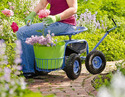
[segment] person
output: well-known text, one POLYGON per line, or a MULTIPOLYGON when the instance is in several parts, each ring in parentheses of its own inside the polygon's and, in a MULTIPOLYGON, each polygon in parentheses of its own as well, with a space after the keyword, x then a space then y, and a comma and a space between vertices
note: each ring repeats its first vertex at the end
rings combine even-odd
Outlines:
POLYGON ((22 61, 21 66, 22 64, 22 70, 25 77, 28 78, 33 77, 35 74, 35 69, 37 70, 38 72, 37 68, 35 68, 34 70, 35 57, 33 49, 33 46, 25 43, 26 39, 27 38, 31 37, 33 35, 41 35, 43 34, 37 31, 38 30, 42 30, 44 28, 44 24, 45 24, 49 25, 44 29, 44 32, 45 36, 48 32, 48 30, 52 33, 56 34, 57 33, 66 32, 72 30, 74 30, 76 25, 76 20, 74 15, 77 11, 77 0, 40 0, 40 1, 33 11, 25 18, 25 22, 27 22, 30 18, 31 22, 32 22, 37 13, 42 9, 46 9, 47 5, 50 4, 50 15, 43 20, 46 22, 42 23, 36 23, 29 26, 24 26, 19 28, 16 35, 17 35, 17 39, 19 39, 21 41, 22 49, 23 52, 21 56, 22 61))

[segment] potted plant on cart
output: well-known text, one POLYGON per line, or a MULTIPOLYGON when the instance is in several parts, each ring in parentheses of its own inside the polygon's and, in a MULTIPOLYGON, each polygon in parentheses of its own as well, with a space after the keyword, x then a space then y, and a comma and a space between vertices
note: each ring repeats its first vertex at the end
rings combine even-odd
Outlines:
POLYGON ((26 43, 32 45, 33 45, 35 55, 35 59, 37 66, 37 68, 42 69, 43 69, 47 72, 49 72, 50 69, 57 69, 61 67, 63 62, 64 54, 65 46, 65 42, 61 41, 63 42, 57 42, 57 40, 54 40, 52 36, 54 36, 53 32, 50 36, 50 33, 45 36, 41 35, 43 36, 31 36, 31 37, 26 39, 26 43))

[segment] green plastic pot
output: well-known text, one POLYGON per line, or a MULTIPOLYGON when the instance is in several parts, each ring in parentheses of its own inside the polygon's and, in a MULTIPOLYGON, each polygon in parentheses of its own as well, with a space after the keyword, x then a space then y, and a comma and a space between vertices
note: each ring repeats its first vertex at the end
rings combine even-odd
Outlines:
POLYGON ((60 42, 62 43, 57 43, 56 46, 50 47, 48 47, 36 45, 32 46, 34 47, 35 58, 36 62, 38 68, 43 69, 57 69, 61 67, 63 63, 64 54, 65 46, 65 42, 60 42))

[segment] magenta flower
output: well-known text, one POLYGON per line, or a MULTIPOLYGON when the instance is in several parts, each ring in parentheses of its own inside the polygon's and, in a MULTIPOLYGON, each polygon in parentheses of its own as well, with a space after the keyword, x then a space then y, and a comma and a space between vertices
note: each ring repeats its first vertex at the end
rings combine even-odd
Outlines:
POLYGON ((17 32, 19 28, 18 26, 14 21, 11 26, 12 29, 15 34, 16 30, 17 32))
POLYGON ((40 10, 38 14, 38 16, 40 19, 43 18, 47 17, 50 13, 50 11, 45 9, 44 10, 40 10))
POLYGON ((12 10, 6 9, 1 12, 6 16, 9 17, 14 15, 14 12, 12 10))

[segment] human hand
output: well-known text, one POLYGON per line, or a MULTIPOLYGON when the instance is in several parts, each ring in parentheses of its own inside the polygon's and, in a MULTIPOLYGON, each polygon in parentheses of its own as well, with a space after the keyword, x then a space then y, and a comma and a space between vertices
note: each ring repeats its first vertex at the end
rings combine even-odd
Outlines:
POLYGON ((32 22, 36 14, 36 12, 31 12, 25 19, 25 24, 27 24, 27 26, 31 25, 32 22))
POLYGON ((55 16, 50 15, 43 20, 44 25, 48 26, 49 25, 53 23, 57 22, 61 20, 61 17, 59 15, 55 15, 55 16))

